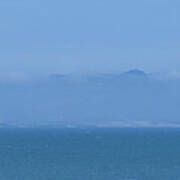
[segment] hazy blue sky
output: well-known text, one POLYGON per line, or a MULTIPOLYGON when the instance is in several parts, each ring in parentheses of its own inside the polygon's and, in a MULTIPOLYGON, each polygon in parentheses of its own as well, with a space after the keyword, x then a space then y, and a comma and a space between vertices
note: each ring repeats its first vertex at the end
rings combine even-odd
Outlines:
POLYGON ((15 72, 42 73, 60 72, 60 73, 84 70, 103 72, 114 72, 126 70, 130 68, 140 68, 146 71, 164 72, 165 71, 180 71, 180 0, 92 0, 88 1, 82 0, 14 0, 0 0, 0 72, 15 72))

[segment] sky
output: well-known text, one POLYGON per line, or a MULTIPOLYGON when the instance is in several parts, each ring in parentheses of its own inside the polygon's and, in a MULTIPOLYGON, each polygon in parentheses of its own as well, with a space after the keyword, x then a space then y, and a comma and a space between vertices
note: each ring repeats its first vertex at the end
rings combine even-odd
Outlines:
POLYGON ((180 1, 176 0, 153 0, 149 1, 141 0, 93 0, 89 1, 79 0, 50 0, 0 0, 0 74, 7 73, 20 73, 39 74, 62 73, 69 73, 77 71, 114 72, 119 72, 134 68, 138 68, 148 72, 163 72, 180 71, 180 1))

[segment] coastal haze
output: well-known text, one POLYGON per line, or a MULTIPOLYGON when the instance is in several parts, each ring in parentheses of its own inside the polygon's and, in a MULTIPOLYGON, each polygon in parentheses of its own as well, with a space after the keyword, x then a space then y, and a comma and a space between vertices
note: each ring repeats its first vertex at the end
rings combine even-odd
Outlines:
POLYGON ((1 0, 0 5, 0 19, 1 23, 0 34, 0 123, 1 127, 34 127, 45 126, 68 127, 91 126, 106 127, 143 126, 162 126, 175 127, 179 126, 179 113, 180 97, 178 93, 180 88, 179 81, 180 73, 180 40, 179 36, 180 2, 176 0, 153 0, 149 1, 139 0, 135 1, 103 0, 92 0, 88 2, 81 0, 74 1, 70 0, 66 1, 53 0, 53 2, 45 0, 19 0, 9 1, 1 0))
POLYGON ((87 73, 82 73, 60 74, 56 73, 40 79, 32 79, 14 80, 10 79, 6 82, 2 81, 0 83, 0 107, 0 116, 1 120, 0 123, 1 127, 66 127, 70 128, 81 127, 180 127, 180 114, 178 110, 180 105, 180 79, 178 74, 170 74, 163 75, 148 73, 138 69, 133 69, 128 71, 117 74, 87 73))
POLYGON ((80 0, 0 0, 0 180, 176 180, 180 179, 180 30, 180 0, 92 0, 88 1, 80 0))

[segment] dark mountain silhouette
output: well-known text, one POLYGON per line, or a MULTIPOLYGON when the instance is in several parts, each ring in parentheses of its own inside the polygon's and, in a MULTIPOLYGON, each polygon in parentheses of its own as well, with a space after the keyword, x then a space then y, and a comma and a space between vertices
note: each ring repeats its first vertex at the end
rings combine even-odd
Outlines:
POLYGON ((147 74, 143 71, 138 69, 133 69, 131 70, 130 70, 122 74, 128 75, 137 76, 146 76, 147 78, 147 74))
POLYGON ((50 76, 50 79, 59 80, 59 81, 74 82, 95 82, 106 83, 110 83, 119 80, 126 81, 133 80, 134 78, 135 82, 137 79, 142 80, 148 79, 148 74, 147 74, 143 71, 137 69, 133 69, 126 72, 118 74, 96 74, 80 73, 63 75, 61 74, 54 74, 50 76))

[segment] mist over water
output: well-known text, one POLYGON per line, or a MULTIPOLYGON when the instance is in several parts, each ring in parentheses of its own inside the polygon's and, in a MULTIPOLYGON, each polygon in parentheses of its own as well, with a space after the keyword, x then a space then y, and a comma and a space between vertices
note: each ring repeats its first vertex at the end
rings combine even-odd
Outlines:
POLYGON ((124 1, 118 0, 92 0, 88 1, 80 0, 0 0, 0 140, 0 180, 180 180, 180 174, 180 38, 179 34, 180 30, 180 0, 128 0, 124 1))
POLYGON ((178 127, 180 124, 179 120, 180 116, 179 110, 180 104, 180 81, 178 77, 174 78, 167 78, 159 79, 158 75, 149 74, 140 70, 137 69, 118 74, 87 74, 89 73, 64 75, 62 74, 51 74, 48 78, 28 81, 0 82, 0 107, 0 126, 36 127, 41 126, 78 127, 83 126, 114 127, 126 127, 130 126, 137 127, 141 126, 145 127, 160 126, 178 127))

